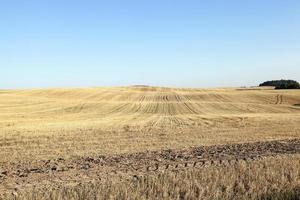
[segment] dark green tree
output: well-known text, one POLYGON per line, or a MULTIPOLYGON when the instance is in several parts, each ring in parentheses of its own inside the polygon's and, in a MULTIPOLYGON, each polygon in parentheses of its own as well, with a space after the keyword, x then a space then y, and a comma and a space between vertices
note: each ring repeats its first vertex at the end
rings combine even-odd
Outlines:
POLYGON ((291 80, 274 80, 270 81, 267 81, 259 85, 260 87, 265 86, 272 86, 276 88, 274 89, 300 89, 300 85, 297 81, 291 80))

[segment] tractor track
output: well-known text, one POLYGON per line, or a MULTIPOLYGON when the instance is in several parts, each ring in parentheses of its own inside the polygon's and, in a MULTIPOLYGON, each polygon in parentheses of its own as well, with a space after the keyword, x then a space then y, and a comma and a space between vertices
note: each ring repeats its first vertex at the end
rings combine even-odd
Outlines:
POLYGON ((20 186, 20 182, 25 182, 28 184, 37 184, 41 178, 52 183, 54 179, 64 180, 68 181, 67 176, 73 180, 82 180, 82 173, 92 179, 106 174, 122 174, 124 175, 153 173, 170 170, 183 170, 187 169, 208 167, 215 166, 233 166, 242 162, 246 163, 270 157, 275 157, 283 155, 300 154, 300 139, 294 139, 292 140, 286 140, 250 143, 225 145, 207 146, 193 147, 181 150, 168 150, 137 153, 111 156, 83 157, 71 160, 66 160, 61 158, 50 160, 43 160, 20 163, 5 163, 0 165, 0 193, 8 183, 16 184, 20 186))
POLYGON ((279 105, 283 103, 283 95, 278 95, 276 96, 276 100, 275 104, 279 105))

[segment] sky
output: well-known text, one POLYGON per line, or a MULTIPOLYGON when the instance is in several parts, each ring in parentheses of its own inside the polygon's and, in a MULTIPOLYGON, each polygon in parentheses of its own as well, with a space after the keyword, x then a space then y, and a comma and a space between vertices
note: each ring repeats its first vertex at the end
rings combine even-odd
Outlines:
POLYGON ((82 87, 144 85, 176 87, 226 87, 251 86, 256 85, 266 80, 279 79, 294 79, 300 81, 300 0, 253 0, 249 1, 233 0, 111 0, 102 1, 98 0, 0 0, 0 88, 82 87))

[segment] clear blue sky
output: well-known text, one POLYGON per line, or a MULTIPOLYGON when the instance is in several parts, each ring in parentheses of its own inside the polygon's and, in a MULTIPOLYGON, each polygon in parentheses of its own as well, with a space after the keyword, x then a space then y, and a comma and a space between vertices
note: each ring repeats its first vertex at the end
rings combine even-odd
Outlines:
POLYGON ((134 0, 105 0, 9 0, 0 2, 0 88, 78 87, 95 86, 109 86, 143 84, 163 86, 202 87, 243 86, 255 85, 264 80, 287 78, 300 80, 300 0, 253 0, 249 1, 235 0, 134 0))

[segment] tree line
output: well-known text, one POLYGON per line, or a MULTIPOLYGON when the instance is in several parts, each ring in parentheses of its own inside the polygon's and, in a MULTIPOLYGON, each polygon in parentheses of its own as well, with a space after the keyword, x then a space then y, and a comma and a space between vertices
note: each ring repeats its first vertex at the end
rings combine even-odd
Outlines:
POLYGON ((262 83, 259 85, 260 87, 265 86, 272 86, 276 88, 274 89, 300 89, 300 85, 297 81, 293 80, 273 80, 271 81, 267 81, 263 83, 262 83))

